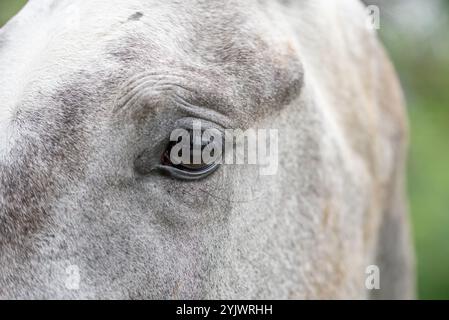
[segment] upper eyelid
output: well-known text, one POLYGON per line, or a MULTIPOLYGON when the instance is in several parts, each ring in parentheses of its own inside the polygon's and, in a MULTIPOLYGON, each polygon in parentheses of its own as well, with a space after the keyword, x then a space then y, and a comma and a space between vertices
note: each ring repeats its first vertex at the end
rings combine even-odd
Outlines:
POLYGON ((212 121, 223 127, 228 128, 233 127, 232 121, 229 117, 222 113, 218 111, 206 107, 195 105, 185 100, 184 98, 177 94, 176 94, 171 98, 177 107, 186 111, 192 116, 201 119, 201 118, 212 119, 208 121, 212 121))
POLYGON ((223 126, 219 123, 210 119, 202 117, 195 118, 197 117, 185 117, 180 119, 175 122, 175 129, 178 129, 193 130, 193 126, 196 121, 200 122, 201 124, 201 129, 202 131, 207 130, 218 130, 221 134, 225 134, 224 133, 227 128, 223 126))

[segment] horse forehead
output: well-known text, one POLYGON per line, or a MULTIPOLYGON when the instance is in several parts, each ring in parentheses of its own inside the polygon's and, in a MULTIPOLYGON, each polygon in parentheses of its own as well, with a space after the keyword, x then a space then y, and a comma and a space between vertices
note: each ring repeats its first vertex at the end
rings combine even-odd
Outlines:
MULTIPOLYGON (((257 53, 271 50, 271 55, 276 56, 283 50, 292 52, 293 36, 288 28, 288 23, 280 23, 282 16, 266 12, 275 11, 280 13, 279 6, 274 2, 269 6, 263 2, 209 1, 194 0, 186 2, 178 1, 147 1, 137 0, 123 1, 115 0, 73 1, 33 0, 16 20, 23 22, 20 33, 38 38, 42 46, 37 43, 28 44, 26 52, 31 47, 35 52, 45 48, 49 60, 57 61, 68 58, 73 66, 76 60, 86 59, 90 56, 107 53, 118 58, 122 57, 122 62, 150 59, 155 60, 169 58, 180 60, 188 60, 192 65, 200 60, 215 63, 236 63, 241 65, 246 62, 253 65, 261 60, 256 57, 257 53)), ((21 37, 19 32, 13 35, 14 39, 21 37)))
MULTIPOLYGON (((39 57, 39 70, 34 70, 30 76, 37 79, 35 83, 45 79, 40 85, 46 92, 62 85, 69 89, 73 84, 92 87, 88 75, 98 83, 104 80, 104 85, 112 85, 111 90, 115 90, 117 82, 123 82, 137 73, 151 71, 154 67, 178 65, 186 71, 191 66, 201 70, 218 83, 222 80, 235 80, 237 92, 242 83, 246 84, 245 91, 238 92, 242 98, 258 99, 263 92, 278 91, 283 86, 287 94, 296 92, 301 80, 301 68, 297 60, 293 38, 272 21, 269 28, 260 27, 267 24, 257 20, 264 14, 265 6, 260 7, 254 2, 244 6, 232 1, 191 1, 187 2, 167 1, 116 1, 110 10, 111 3, 104 0, 61 2, 47 0, 42 2, 34 0, 28 10, 35 13, 42 20, 51 19, 42 23, 47 26, 42 37, 45 43, 45 53, 36 45, 37 54, 25 52, 26 56, 22 61, 32 61, 39 57), (110 79, 99 79, 108 75, 110 79)), ((5 66, 10 71, 5 78, 17 78, 25 87, 24 78, 16 68, 5 66)), ((12 108, 29 92, 23 91, 8 100, 12 108)), ((77 90, 58 90, 69 95, 77 90)), ((29 30, 31 34, 42 32, 29 30)))

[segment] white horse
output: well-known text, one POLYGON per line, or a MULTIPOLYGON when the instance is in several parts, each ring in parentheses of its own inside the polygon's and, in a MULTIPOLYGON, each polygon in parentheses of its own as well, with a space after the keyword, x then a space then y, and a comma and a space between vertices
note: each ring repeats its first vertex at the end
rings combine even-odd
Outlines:
MULTIPOLYGON (((249 1, 65 0, 32 0, 0 32, 0 298, 193 298, 410 298, 414 296, 413 263, 404 190, 404 170, 407 141, 407 127, 401 90, 392 67, 374 33, 367 28, 363 5, 355 0, 249 1), (279 130, 279 168, 276 175, 262 176, 254 165, 223 165, 203 179, 186 181, 149 168, 157 167, 166 149, 171 131, 198 118, 216 128, 266 128, 279 130), (366 274, 367 270, 378 270, 379 274, 366 274), (378 277, 370 287, 370 276, 378 277)), ((190 167, 178 169, 188 175, 190 167)))

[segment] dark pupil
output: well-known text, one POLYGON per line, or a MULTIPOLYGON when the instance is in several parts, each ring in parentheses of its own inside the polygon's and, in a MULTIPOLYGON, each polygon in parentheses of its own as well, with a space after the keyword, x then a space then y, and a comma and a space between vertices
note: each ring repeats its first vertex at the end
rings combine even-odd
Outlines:
MULTIPOLYGON (((208 164, 204 163, 201 156, 201 163, 197 164, 193 163, 194 157, 193 152, 195 145, 193 139, 193 135, 191 135, 190 144, 190 163, 182 163, 178 165, 174 165, 170 160, 170 155, 172 148, 182 140, 180 137, 177 142, 175 141, 171 141, 165 151, 162 157, 162 164, 167 165, 173 166, 179 169, 187 169, 191 171, 199 170, 204 169, 204 167, 213 164, 208 164)), ((204 149, 208 145, 213 142, 213 138, 209 141, 202 141, 201 148, 201 154, 204 149)), ((211 154, 212 158, 215 154, 215 150, 212 150, 211 154)))

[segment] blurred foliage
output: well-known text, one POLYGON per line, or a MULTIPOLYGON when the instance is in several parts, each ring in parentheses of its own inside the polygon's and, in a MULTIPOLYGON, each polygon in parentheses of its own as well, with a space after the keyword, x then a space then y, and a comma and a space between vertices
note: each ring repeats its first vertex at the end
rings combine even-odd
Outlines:
MULTIPOLYGON (((449 123, 449 1, 430 0, 420 3, 441 3, 436 16, 430 17, 434 23, 426 25, 419 22, 425 18, 413 17, 422 10, 410 10, 410 0, 405 7, 406 0, 376 1, 365 1, 381 5, 381 36, 399 72, 407 96, 412 136, 409 166, 409 186, 410 202, 417 255, 419 298, 426 299, 449 299, 449 123), (410 25, 398 23, 397 18, 409 15, 414 24, 410 25), (396 12, 392 9, 396 5, 396 12)), ((0 27, 27 2, 22 0, 0 0, 0 27)))
POLYGON ((0 27, 4 25, 8 20, 20 10, 27 1, 25 0, 0 0, 0 27))
POLYGON ((407 5, 402 4, 406 1, 392 0, 381 3, 382 20, 380 34, 398 71, 406 94, 408 104, 411 130, 411 142, 408 173, 408 186, 417 258, 419 299, 449 299, 449 129, 449 1, 429 0, 419 3, 408 0, 407 5))

